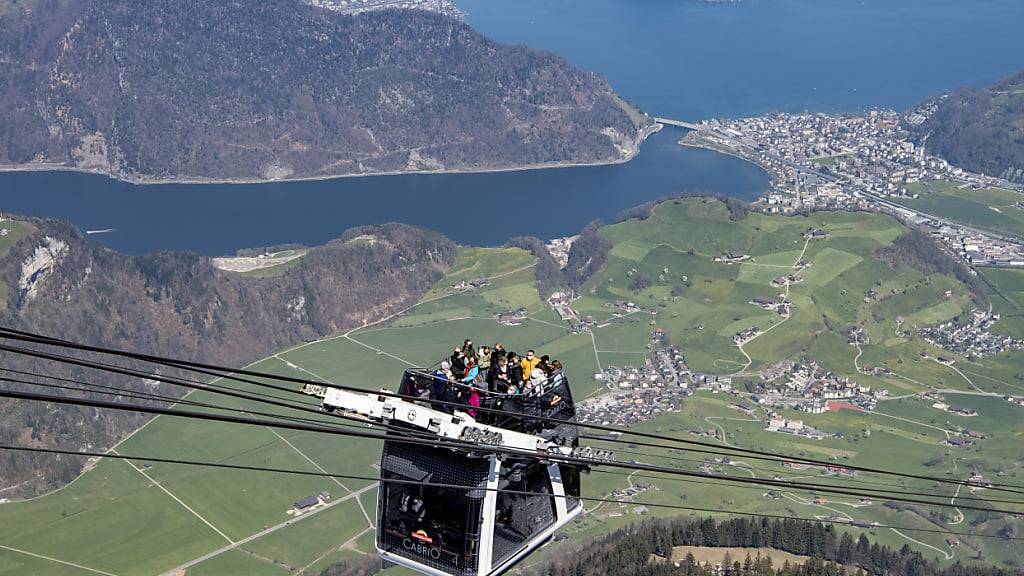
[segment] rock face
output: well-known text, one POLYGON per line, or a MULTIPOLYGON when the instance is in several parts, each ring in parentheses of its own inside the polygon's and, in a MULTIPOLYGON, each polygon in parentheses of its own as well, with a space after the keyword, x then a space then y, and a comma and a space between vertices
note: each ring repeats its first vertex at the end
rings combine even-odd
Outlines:
POLYGON ((391 9, 350 16, 295 0, 228 2, 217 0, 98 0, 87 2, 39 0, 32 12, 0 11, 0 165, 52 164, 102 172, 130 180, 262 180, 389 172, 504 168, 551 164, 612 162, 631 158, 651 121, 620 100, 602 78, 578 70, 559 57, 522 47, 500 45, 482 36, 457 19, 422 11, 391 9))
POLYGON ((38 286, 45 276, 53 267, 58 260, 67 249, 67 244, 60 240, 46 236, 31 255, 26 258, 23 264, 20 279, 18 284, 19 292, 19 300, 22 304, 31 301, 36 295, 38 286))
MULTIPOLYGON (((364 324, 413 303, 443 276, 454 260, 455 245, 439 233, 401 225, 384 225, 354 229, 328 245, 308 250, 299 261, 276 277, 254 277, 215 269, 208 258, 186 253, 163 252, 131 258, 97 245, 66 224, 47 220, 32 220, 35 231, 0 256, 0 278, 8 278, 7 303, 0 303, 0 325, 97 345, 235 366, 252 362, 286 346, 364 324), (348 242, 353 238, 372 235, 374 242, 348 242)), ((0 442, 79 448, 102 448, 110 445, 143 422, 141 417, 0 399, 0 442)), ((0 453, 0 488, 21 484, 21 495, 55 486, 74 478, 83 464, 75 459, 51 459, 4 453, 0 453)), ((62 367, 0 352, 0 366, 95 382, 98 378, 119 388, 178 396, 185 390, 148 380, 109 376, 78 368, 62 367)))

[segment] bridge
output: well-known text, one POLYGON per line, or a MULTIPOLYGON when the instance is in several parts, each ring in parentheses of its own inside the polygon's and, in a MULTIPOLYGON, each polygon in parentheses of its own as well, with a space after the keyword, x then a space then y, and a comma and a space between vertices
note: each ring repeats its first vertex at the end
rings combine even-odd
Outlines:
POLYGON ((684 121, 671 119, 667 118, 655 117, 654 121, 661 124, 674 126, 692 130, 699 130, 699 125, 684 121))

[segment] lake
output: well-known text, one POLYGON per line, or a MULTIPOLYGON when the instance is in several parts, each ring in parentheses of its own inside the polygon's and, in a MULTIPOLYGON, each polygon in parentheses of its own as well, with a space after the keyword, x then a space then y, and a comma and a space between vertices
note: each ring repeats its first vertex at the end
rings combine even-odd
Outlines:
POLYGON ((1024 2, 1017 0, 744 0, 734 3, 711 3, 698 0, 456 0, 471 26, 502 42, 517 43, 558 53, 579 67, 606 75, 617 91, 652 115, 686 120, 759 115, 773 111, 856 111, 880 106, 903 110, 928 97, 962 85, 983 86, 1024 67, 1024 2))
MULTIPOLYGON (((472 26, 499 40, 555 51, 577 65, 606 75, 619 93, 653 115, 692 120, 718 116, 748 116, 773 111, 852 111, 875 107, 905 108, 929 96, 960 85, 985 85, 1024 66, 1024 36, 1018 29, 1024 18, 1024 3, 1017 0, 752 0, 725 4, 686 0, 456 0, 472 26)), ((69 173, 0 173, 0 211, 66 218, 86 230, 115 229, 93 237, 119 250, 135 254, 158 249, 186 249, 209 255, 229 254, 240 248, 285 243, 319 244, 358 224, 399 221, 436 228, 463 244, 496 245, 515 235, 531 234, 546 238, 572 234, 593 219, 613 220, 620 211, 652 199, 685 192, 717 192, 750 200, 766 190, 769 182, 762 170, 734 158, 675 145, 682 132, 670 128, 648 140, 637 159, 623 165, 477 174, 387 176, 270 184, 133 186, 96 175, 69 173)))
POLYGON ((603 166, 483 173, 398 175, 259 184, 195 184, 133 185, 98 175, 69 172, 0 172, 1 211, 66 218, 85 230, 112 230, 92 237, 125 253, 141 253, 159 249, 183 249, 210 255, 233 254, 237 249, 286 243, 319 244, 339 236, 347 228, 363 224, 396 221, 433 228, 462 244, 499 245, 515 235, 535 235, 545 239, 574 234, 594 219, 612 220, 623 210, 660 197, 689 192, 719 192, 750 200, 767 190, 768 178, 760 168, 739 159, 704 150, 681 147, 676 143, 684 131, 668 128, 650 138, 639 156, 629 163, 603 166))

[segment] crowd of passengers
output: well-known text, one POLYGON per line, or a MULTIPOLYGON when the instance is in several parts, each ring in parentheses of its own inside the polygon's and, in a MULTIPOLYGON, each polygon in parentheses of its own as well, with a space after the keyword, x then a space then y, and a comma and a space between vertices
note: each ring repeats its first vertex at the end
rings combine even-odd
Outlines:
POLYGON ((430 395, 433 399, 441 398, 465 403, 470 407, 469 414, 475 417, 475 408, 481 406, 481 392, 514 396, 529 396, 551 386, 556 386, 563 380, 563 366, 559 360, 551 360, 548 355, 538 356, 533 349, 521 356, 513 351, 507 351, 501 343, 497 343, 492 347, 484 345, 476 348, 471 339, 466 339, 461 347, 455 347, 451 356, 442 362, 434 373, 433 386, 430 395), (449 383, 465 385, 451 387, 449 383))

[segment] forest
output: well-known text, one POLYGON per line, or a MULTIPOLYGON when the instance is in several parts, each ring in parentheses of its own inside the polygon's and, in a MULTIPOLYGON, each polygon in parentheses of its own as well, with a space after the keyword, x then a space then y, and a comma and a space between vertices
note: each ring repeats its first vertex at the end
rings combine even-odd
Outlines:
POLYGON ((724 576, 837 576, 845 574, 866 574, 896 576, 1005 576, 1021 574, 1014 569, 960 564, 944 567, 927 559, 906 545, 897 550, 874 543, 863 533, 858 538, 832 525, 801 520, 742 517, 720 520, 708 517, 685 516, 667 520, 658 520, 621 530, 582 546, 571 554, 559 554, 544 564, 526 571, 526 576, 601 576, 609 574, 620 576, 709 576, 717 573, 712 566, 700 566, 690 554, 677 564, 667 560, 675 546, 771 548, 812 558, 806 564, 774 566, 768 558, 734 558, 732 564, 722 566, 724 576))
MULTIPOLYGON (((37 230, 0 255, 0 274, 9 280, 5 302, 0 302, 0 322, 2 326, 99 346, 204 362, 241 366, 288 346, 310 340, 383 316, 419 299, 455 261, 455 244, 439 233, 396 223, 355 228, 327 245, 310 249, 293 267, 274 277, 254 277, 215 269, 208 257, 182 252, 158 252, 135 257, 116 253, 91 241, 68 224, 53 220, 25 219, 37 230), (17 285, 24 264, 49 237, 66 245, 53 267, 38 275, 32 292, 17 285), (374 243, 349 243, 358 236, 373 236, 374 243)), ((144 415, 100 412, 78 407, 57 407, 46 403, 0 400, 0 445, 29 441, 38 446, 78 449, 108 446, 145 422, 144 415)), ((77 476, 84 460, 6 451, 0 454, 0 484, 20 486, 20 493, 8 492, 5 496, 28 495, 60 486, 77 476)), ((187 389, 125 376, 103 376, 83 367, 55 366, 47 362, 0 351, 0 367, 86 381, 99 379, 130 392, 145 392, 180 397, 187 389)), ((5 382, 5 388, 54 393, 29 385, 5 382)), ((161 404, 140 399, 141 404, 161 404)), ((17 380, 35 381, 22 375, 17 380)), ((177 376, 172 369, 165 376, 177 376)))
POLYGON ((270 0, 251 3, 187 0, 69 2, 38 0, 33 10, 0 13, 0 165, 55 164, 96 170, 131 180, 253 180, 421 170, 505 168, 538 164, 624 161, 636 144, 641 131, 603 77, 578 70, 560 57, 521 46, 504 46, 483 37, 461 21, 437 14, 411 10, 384 10, 351 17, 294 0, 270 0))
POLYGON ((1024 182, 1024 72, 1020 72, 984 89, 960 88, 942 100, 933 115, 914 131, 918 142, 924 144, 929 151, 966 170, 1004 178, 1013 182, 1024 182))

